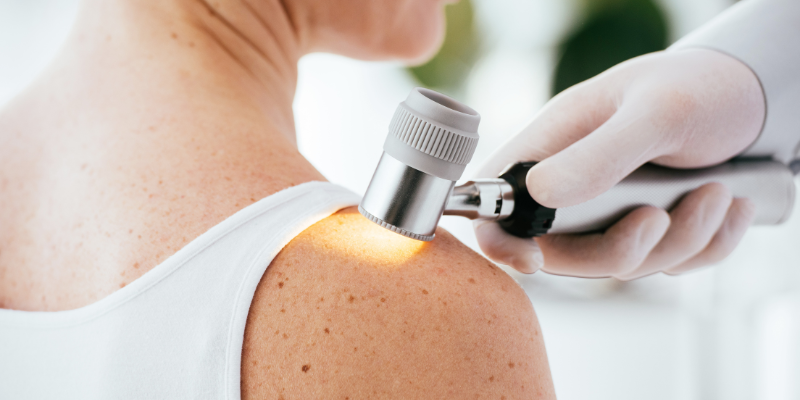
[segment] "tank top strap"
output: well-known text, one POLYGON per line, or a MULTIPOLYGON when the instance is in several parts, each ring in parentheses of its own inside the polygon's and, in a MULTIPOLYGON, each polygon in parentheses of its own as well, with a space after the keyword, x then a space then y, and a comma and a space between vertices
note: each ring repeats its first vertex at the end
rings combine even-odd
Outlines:
POLYGON ((79 309, 55 312, 0 311, 0 398, 216 398, 239 399, 241 353, 246 321, 255 290, 270 263, 286 244, 308 227, 340 209, 357 204, 360 198, 349 190, 327 182, 307 182, 271 195, 241 210, 191 242, 168 259, 125 287, 99 301, 79 309))

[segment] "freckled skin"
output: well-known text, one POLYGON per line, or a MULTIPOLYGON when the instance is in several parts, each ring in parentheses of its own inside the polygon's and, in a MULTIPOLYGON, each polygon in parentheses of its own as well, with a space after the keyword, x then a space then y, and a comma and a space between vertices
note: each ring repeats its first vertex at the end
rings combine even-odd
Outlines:
MULTIPOLYGON (((182 81, 180 69, 191 69, 195 75, 221 69, 225 64, 207 54, 181 53, 178 61, 146 60, 100 71, 70 65, 48 74, 0 111, 0 299, 6 307, 21 310, 57 311, 78 308, 98 300, 135 280, 207 230, 257 200, 302 182, 326 180, 299 153, 293 143, 254 107, 241 104, 242 93, 228 84, 240 74, 227 73, 222 79, 196 76, 182 81), (131 75, 143 76, 147 83, 129 79, 131 75), (36 293, 48 293, 47 302, 36 293), (42 109, 49 110, 43 119, 42 109)), ((178 40, 171 39, 169 30, 154 29, 158 42, 148 47, 148 51, 161 57, 178 57, 182 39, 195 32, 178 33, 178 40)), ((99 65, 105 63, 114 41, 106 47, 96 48, 84 58, 99 65)), ((208 38, 199 37, 194 40, 205 48, 212 46, 208 38)))
MULTIPOLYGON (((437 25, 431 19, 441 19, 441 3, 433 0, 361 0, 358 7, 353 0, 157 2, 88 0, 62 54, 28 89, 0 110, 0 307, 22 310, 53 311, 72 309, 96 302, 143 275, 199 235, 257 200, 303 182, 326 180, 298 151, 294 135, 292 103, 299 56, 311 51, 331 51, 370 59, 419 56, 435 47, 437 25), (294 15, 289 8, 302 6, 314 15, 294 15), (322 28, 302 26, 314 22, 322 28)), ((552 385, 536 316, 523 292, 509 277, 441 230, 432 244, 413 244, 369 222, 351 209, 324 220, 297 237, 274 261, 260 283, 249 315, 242 358, 242 391, 245 399, 386 398, 552 398, 552 385)))
POLYGON ((554 395, 543 343, 534 311, 526 295, 510 277, 440 229, 435 240, 420 247, 413 256, 397 260, 387 257, 382 261, 368 261, 371 242, 353 240, 385 233, 383 229, 363 218, 353 207, 342 211, 312 226, 287 245, 271 264, 259 285, 252 303, 245 334, 242 364, 242 399, 278 398, 295 399, 324 398, 471 398, 552 399, 554 395), (277 330, 288 333, 288 339, 277 341, 271 333, 277 330), (277 290, 277 284, 287 278, 292 282, 277 290))

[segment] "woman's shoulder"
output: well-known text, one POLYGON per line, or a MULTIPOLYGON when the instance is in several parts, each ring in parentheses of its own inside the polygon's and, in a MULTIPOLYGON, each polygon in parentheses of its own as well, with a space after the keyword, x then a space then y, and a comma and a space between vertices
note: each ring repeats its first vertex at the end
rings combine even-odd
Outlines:
POLYGON ((534 311, 525 293, 508 275, 443 230, 438 230, 435 241, 424 243, 405 238, 374 225, 351 207, 322 220, 299 235, 275 258, 260 282, 251 306, 246 329, 242 360, 242 397, 314 398, 324 394, 329 398, 345 397, 449 398, 488 394, 517 398, 554 398, 542 337, 534 311))

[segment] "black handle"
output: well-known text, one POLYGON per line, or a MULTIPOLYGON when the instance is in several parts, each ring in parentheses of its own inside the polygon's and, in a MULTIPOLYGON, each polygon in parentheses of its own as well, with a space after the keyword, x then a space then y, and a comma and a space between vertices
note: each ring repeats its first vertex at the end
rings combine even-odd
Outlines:
POLYGON ((536 202, 530 195, 526 185, 526 173, 538 162, 520 162, 509 167, 499 176, 514 188, 514 210, 509 217, 498 222, 503 229, 514 236, 525 238, 529 238, 546 234, 551 227, 555 217, 555 209, 545 207, 536 202))

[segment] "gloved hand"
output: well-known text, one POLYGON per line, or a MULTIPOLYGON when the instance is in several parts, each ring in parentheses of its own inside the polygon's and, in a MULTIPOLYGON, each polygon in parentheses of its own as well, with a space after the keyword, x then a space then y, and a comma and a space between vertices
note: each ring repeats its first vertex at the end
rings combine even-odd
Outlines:
MULTIPOLYGON (((720 163, 740 153, 757 138, 765 117, 765 99, 758 79, 746 65, 729 56, 712 50, 693 49, 654 53, 629 60, 554 97, 535 117, 529 126, 502 146, 481 169, 477 177, 496 177, 506 165, 521 161, 541 161, 529 171, 526 183, 533 198, 542 205, 553 208, 567 207, 589 200, 608 190, 631 172, 648 162, 674 168, 698 168, 720 163)), ((603 233, 579 235, 547 235, 534 239, 523 239, 506 234, 495 222, 475 222, 475 232, 481 248, 489 258, 530 274, 541 268, 547 273, 584 277, 613 277, 628 280, 660 272, 675 274, 716 262, 727 256, 736 246, 754 217, 755 207, 748 199, 733 198, 727 188, 719 184, 707 184, 690 193, 670 212, 651 207, 643 207, 633 211, 603 233)))

